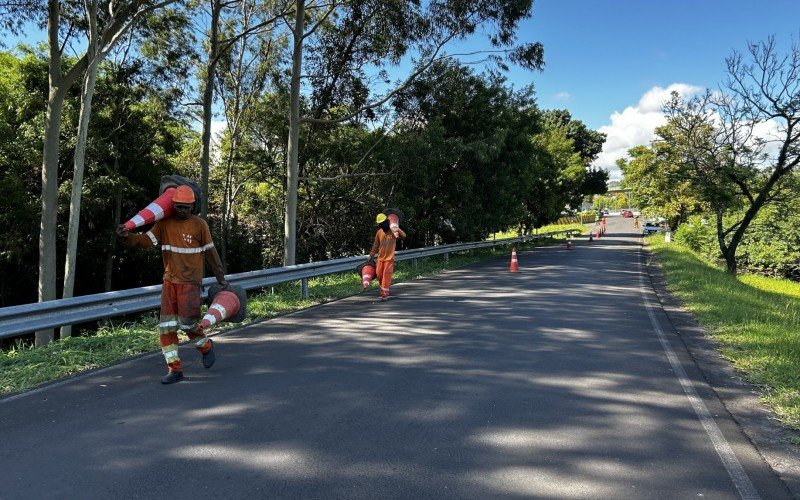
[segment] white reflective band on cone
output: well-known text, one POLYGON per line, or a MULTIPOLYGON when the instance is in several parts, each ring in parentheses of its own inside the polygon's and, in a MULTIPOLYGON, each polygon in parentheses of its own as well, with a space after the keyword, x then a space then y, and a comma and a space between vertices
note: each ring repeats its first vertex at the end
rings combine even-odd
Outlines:
POLYGON ((148 210, 154 214, 155 220, 159 220, 159 219, 163 218, 164 212, 161 206, 155 203, 155 202, 151 202, 144 210, 148 210))
POLYGON ((214 309, 220 312, 221 316, 220 320, 221 319, 225 319, 227 316, 227 312, 225 308, 221 305, 219 303, 215 303, 211 305, 209 309, 214 309))
POLYGON ((211 314, 207 314, 203 317, 203 321, 209 322, 209 326, 214 325, 217 321, 217 319, 215 315, 211 314))

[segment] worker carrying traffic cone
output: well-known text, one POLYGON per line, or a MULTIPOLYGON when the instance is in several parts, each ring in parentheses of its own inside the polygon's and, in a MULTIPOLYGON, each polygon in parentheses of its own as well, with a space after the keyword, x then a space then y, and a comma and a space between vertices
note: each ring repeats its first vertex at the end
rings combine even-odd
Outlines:
POLYGON ((406 237, 406 233, 399 227, 401 212, 389 208, 386 212, 377 214, 376 219, 376 223, 378 227, 369 255, 369 261, 377 257, 377 264, 375 273, 380 286, 380 296, 382 300, 388 300, 389 294, 389 290, 392 280, 394 265, 394 259, 397 241, 406 237))
POLYGON ((517 255, 516 248, 512 248, 512 252, 510 268, 510 272, 519 272, 519 268, 518 259, 517 255))
POLYGON ((201 301, 200 289, 204 271, 204 259, 208 262, 218 283, 223 287, 228 286, 220 259, 212 240, 208 224, 202 219, 192 213, 197 200, 193 189, 186 184, 175 187, 172 197, 175 213, 174 217, 158 220, 150 230, 143 234, 134 234, 122 224, 118 226, 116 231, 127 247, 152 248, 160 245, 164 268, 159 324, 160 342, 169 371, 160 381, 165 384, 172 384, 183 379, 182 364, 178 354, 178 331, 182 331, 191 339, 202 354, 204 368, 211 368, 215 359, 212 341, 207 338, 198 324, 201 301))

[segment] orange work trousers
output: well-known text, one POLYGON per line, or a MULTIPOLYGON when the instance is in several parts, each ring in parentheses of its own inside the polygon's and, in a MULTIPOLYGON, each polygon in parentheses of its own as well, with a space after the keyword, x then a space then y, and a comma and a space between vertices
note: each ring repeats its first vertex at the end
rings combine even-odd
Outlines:
POLYGON ((204 333, 198 331, 198 322, 200 315, 201 299, 200 286, 193 284, 179 284, 164 280, 162 285, 161 304, 159 323, 160 342, 164 356, 170 371, 182 371, 182 364, 178 354, 178 331, 184 332, 191 340, 195 341, 195 346, 202 352, 207 352, 211 347, 204 333))
POLYGON ((389 290, 392 280, 395 260, 391 259, 392 260, 380 261, 377 262, 376 274, 380 287, 380 297, 389 297, 389 290))

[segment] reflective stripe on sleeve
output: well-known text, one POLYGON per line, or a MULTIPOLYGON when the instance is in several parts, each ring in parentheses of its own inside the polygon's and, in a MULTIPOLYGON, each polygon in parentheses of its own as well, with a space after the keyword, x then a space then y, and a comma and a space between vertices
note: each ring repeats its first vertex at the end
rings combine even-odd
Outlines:
POLYGON ((154 246, 158 246, 158 241, 154 234, 153 235, 152 231, 147 231, 145 234, 149 237, 154 246))

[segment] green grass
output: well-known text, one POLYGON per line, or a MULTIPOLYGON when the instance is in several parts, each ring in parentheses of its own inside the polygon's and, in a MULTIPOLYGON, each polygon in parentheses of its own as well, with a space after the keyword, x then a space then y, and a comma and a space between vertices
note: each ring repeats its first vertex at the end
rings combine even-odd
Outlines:
MULTIPOLYGON (((45 382, 56 380, 87 370, 111 365, 125 359, 143 353, 159 350, 156 313, 148 313, 135 322, 109 324, 90 336, 76 336, 38 348, 18 343, 10 349, 0 352, 0 395, 27 390, 45 382)), ((361 279, 354 271, 309 279, 309 299, 300 298, 299 283, 284 283, 257 294, 251 293, 248 298, 248 315, 243 324, 268 318, 361 292, 361 279)), ((432 275, 446 269, 455 268, 498 255, 508 255, 508 248, 499 248, 450 255, 447 263, 442 256, 419 259, 417 268, 413 268, 411 261, 398 261, 395 268, 394 281, 402 281, 432 275)), ((222 322, 213 332, 218 332, 238 326, 222 322)), ((537 241, 537 245, 549 244, 546 240, 537 241)), ((533 247, 533 243, 520 248, 533 247)), ((547 228, 551 231, 560 230, 547 228)))
POLYGON ((771 406, 784 424, 792 429, 800 429, 800 283, 754 275, 731 276, 721 268, 704 260, 687 248, 677 243, 665 244, 662 235, 650 237, 650 243, 664 270, 670 291, 682 300, 685 306, 720 344, 721 353, 746 375, 749 380, 761 387, 763 400, 771 406))

